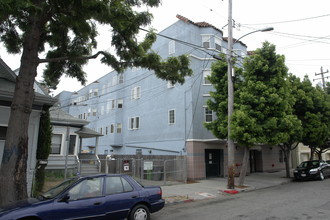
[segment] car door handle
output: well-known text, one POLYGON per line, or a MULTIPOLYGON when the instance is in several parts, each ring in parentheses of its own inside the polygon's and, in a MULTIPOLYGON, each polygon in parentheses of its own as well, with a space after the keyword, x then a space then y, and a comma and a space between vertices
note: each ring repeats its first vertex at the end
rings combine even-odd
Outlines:
POLYGON ((137 198, 139 196, 135 195, 130 198, 137 198))
POLYGON ((94 205, 101 205, 103 203, 101 202, 95 202, 94 205))

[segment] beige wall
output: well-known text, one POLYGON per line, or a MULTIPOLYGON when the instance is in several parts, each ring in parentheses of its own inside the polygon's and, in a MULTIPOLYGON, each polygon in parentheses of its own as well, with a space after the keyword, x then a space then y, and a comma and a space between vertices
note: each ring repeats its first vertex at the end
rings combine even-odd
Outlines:
MULTIPOLYGON (((187 165, 188 179, 206 179, 205 156, 205 149, 223 149, 223 170, 224 176, 227 176, 227 166, 228 160, 226 144, 222 141, 196 141, 192 140, 187 142, 187 165)), ((285 169, 285 165, 284 161, 280 162, 280 149, 276 146, 272 147, 268 146, 258 147, 252 148, 256 150, 261 151, 261 159, 258 163, 260 168, 262 172, 271 172, 285 169)), ((236 175, 238 175, 241 167, 244 151, 243 147, 236 146, 235 157, 235 162, 237 166, 236 175)), ((248 165, 248 174, 250 171, 250 162, 248 165)))

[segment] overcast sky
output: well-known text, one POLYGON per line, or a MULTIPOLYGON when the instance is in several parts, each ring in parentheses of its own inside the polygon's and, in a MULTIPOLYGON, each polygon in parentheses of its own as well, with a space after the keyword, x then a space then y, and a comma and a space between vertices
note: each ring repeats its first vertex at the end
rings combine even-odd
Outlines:
MULTIPOLYGON (((233 0, 233 17, 236 25, 233 34, 236 39, 254 30, 266 27, 275 27, 273 32, 256 33, 246 36, 241 40, 248 46, 248 50, 253 50, 262 46, 262 42, 267 40, 276 46, 278 54, 286 55, 286 63, 290 72, 302 78, 306 73, 311 80, 321 78, 314 73, 319 73, 322 65, 324 71, 330 69, 330 0, 324 0, 233 0)), ((176 15, 179 14, 195 22, 200 22, 205 21, 219 28, 223 28, 224 36, 228 36, 226 26, 228 22, 228 0, 163 0, 162 4, 159 8, 150 10, 154 15, 152 26, 159 32, 177 21, 176 15)), ((92 82, 106 74, 110 71, 110 68, 100 63, 99 60, 90 61, 84 70, 88 73, 88 83, 92 82)), ((76 91, 82 87, 76 80, 70 79, 62 79, 55 94, 63 90, 72 91, 76 91)), ((7 55, 5 50, 1 47, 0 56, 13 69, 19 68, 20 55, 7 55)), ((99 49, 109 49, 108 42, 103 40, 105 34, 99 37, 99 49)), ((107 29, 103 28, 99 33, 106 33, 107 29)), ((42 75, 42 68, 39 68, 38 76, 42 75)), ((324 76, 330 76, 329 73, 324 76)))

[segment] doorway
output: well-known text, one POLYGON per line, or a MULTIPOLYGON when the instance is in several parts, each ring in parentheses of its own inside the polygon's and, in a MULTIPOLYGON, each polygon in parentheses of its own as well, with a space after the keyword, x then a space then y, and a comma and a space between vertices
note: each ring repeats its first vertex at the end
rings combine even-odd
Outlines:
POLYGON ((250 172, 252 173, 257 172, 261 172, 263 171, 262 164, 262 152, 258 150, 250 150, 250 172))
POLYGON ((223 177, 223 150, 221 149, 205 149, 205 163, 206 173, 206 177, 223 177))

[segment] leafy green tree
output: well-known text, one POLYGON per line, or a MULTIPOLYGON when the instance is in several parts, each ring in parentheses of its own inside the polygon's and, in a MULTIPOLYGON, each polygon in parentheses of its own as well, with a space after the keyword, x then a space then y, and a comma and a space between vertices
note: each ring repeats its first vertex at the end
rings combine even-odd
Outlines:
POLYGON ((36 166, 35 179, 34 184, 33 195, 36 196, 40 193, 41 193, 44 185, 45 175, 45 168, 47 164, 40 162, 42 161, 46 161, 51 151, 51 146, 52 128, 50 120, 49 108, 44 108, 41 114, 40 121, 38 137, 38 142, 36 156, 37 162, 36 166))
MULTIPOLYGON (((294 100, 291 94, 291 90, 286 80, 288 74, 288 70, 284 63, 284 56, 277 55, 275 51, 275 46, 265 41, 262 48, 256 50, 253 55, 246 58, 243 65, 243 73, 236 74, 235 85, 235 99, 234 112, 231 120, 232 132, 232 138, 240 145, 244 147, 244 154, 242 166, 240 174, 239 185, 243 185, 246 173, 248 161, 249 148, 258 143, 261 143, 281 146, 289 140, 291 132, 299 130, 300 126, 299 120, 293 115, 292 108, 294 100)), ((225 63, 220 61, 212 67, 212 73, 210 80, 213 84, 215 88, 215 92, 211 93, 212 100, 209 100, 208 105, 212 110, 216 112, 218 118, 214 122, 205 125, 219 138, 225 138, 227 126, 226 106, 227 102, 225 89, 226 85, 224 76, 225 70, 225 63)), ((288 157, 285 163, 289 164, 288 157)))
POLYGON ((288 70, 285 64, 285 59, 283 55, 276 55, 275 46, 265 41, 262 48, 256 50, 254 54, 246 58, 244 65, 244 70, 242 75, 244 80, 240 86, 239 94, 236 100, 237 105, 236 110, 233 116, 233 124, 239 124, 240 126, 235 126, 234 133, 234 138, 248 147, 255 143, 262 143, 272 145, 278 145, 284 153, 284 158, 288 177, 290 176, 289 167, 290 152, 294 143, 298 141, 299 136, 301 129, 301 125, 299 120, 293 113, 293 105, 295 100, 292 94, 292 89, 287 81, 288 74, 288 70), (235 132, 238 127, 240 132, 235 132), (246 137, 246 140, 242 140, 242 137, 246 137), (244 133, 249 135, 242 136, 244 133))
POLYGON ((298 87, 298 92, 296 98, 296 104, 294 105, 295 113, 302 123, 303 133, 301 142, 305 145, 310 147, 311 151, 311 160, 316 152, 320 157, 322 153, 327 149, 327 143, 330 137, 330 103, 329 96, 323 89, 318 86, 314 88, 307 75, 303 80, 298 87))
POLYGON ((153 32, 148 33, 141 42, 137 42, 137 35, 141 27, 149 25, 153 16, 148 12, 138 9, 140 6, 158 7, 161 0, 46 0, 6 0, 0 2, 0 39, 9 53, 22 53, 19 74, 17 78, 14 96, 12 103, 0 173, 0 185, 6 187, 0 187, 0 206, 16 200, 27 198, 26 181, 26 171, 28 151, 28 126, 34 95, 33 85, 37 72, 38 65, 42 63, 48 63, 44 72, 44 82, 55 89, 62 74, 76 78, 83 84, 86 82, 86 74, 81 68, 90 60, 102 55, 101 62, 110 66, 119 72, 129 67, 136 66, 153 70, 158 77, 169 81, 183 83, 185 77, 192 74, 187 56, 172 57, 164 60, 157 54, 149 49, 157 37, 153 32), (110 45, 114 47, 115 55, 102 50, 92 55, 92 50, 96 48, 97 24, 108 26, 111 31, 108 40, 110 45), (47 54, 42 59, 39 54, 47 54))

